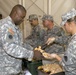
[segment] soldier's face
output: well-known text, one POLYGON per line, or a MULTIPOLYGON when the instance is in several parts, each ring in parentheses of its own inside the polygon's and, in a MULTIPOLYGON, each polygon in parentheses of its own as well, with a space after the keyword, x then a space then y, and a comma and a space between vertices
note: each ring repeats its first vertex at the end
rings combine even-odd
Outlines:
POLYGON ((69 33, 70 33, 71 29, 69 23, 66 22, 64 25, 65 30, 69 33))
POLYGON ((49 24, 47 20, 46 20, 44 21, 43 22, 43 26, 47 28, 48 24, 49 24))
POLYGON ((16 12, 15 20, 15 24, 18 25, 19 25, 23 22, 26 15, 26 13, 19 10, 19 11, 16 12))
POLYGON ((54 23, 48 20, 44 20, 43 22, 43 26, 49 29, 49 27, 52 28, 53 24, 54 23))
POLYGON ((34 26, 38 25, 38 20, 33 20, 29 21, 32 26, 34 26))

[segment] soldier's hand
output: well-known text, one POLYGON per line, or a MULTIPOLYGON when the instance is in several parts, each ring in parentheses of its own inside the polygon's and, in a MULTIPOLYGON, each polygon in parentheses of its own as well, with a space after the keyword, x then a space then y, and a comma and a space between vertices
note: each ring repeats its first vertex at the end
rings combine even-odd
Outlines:
POLYGON ((55 37, 51 37, 50 39, 49 37, 46 43, 48 45, 54 42, 55 41, 55 37))
POLYGON ((50 57, 57 59, 59 61, 61 61, 62 60, 60 56, 54 53, 50 55, 52 56, 50 57))
POLYGON ((56 54, 52 53, 54 54, 50 54, 45 52, 42 54, 46 59, 52 59, 56 58, 56 54))
POLYGON ((56 59, 57 54, 53 53, 51 55, 50 53, 50 57, 54 59, 55 57, 56 59))
POLYGON ((42 58, 42 53, 40 51, 36 50, 34 50, 34 57, 32 57, 36 60, 41 60, 42 58))
POLYGON ((43 54, 42 52, 43 57, 47 59, 50 59, 51 57, 49 53, 44 52, 43 54))

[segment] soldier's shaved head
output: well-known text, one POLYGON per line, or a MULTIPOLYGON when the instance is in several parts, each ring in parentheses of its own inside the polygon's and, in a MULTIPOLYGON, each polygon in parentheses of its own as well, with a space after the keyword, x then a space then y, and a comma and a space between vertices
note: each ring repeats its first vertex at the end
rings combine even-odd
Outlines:
POLYGON ((20 25, 24 20, 24 18, 26 15, 26 10, 22 5, 18 4, 13 7, 9 16, 10 16, 12 20, 16 25, 20 25))
POLYGON ((12 8, 12 10, 10 14, 11 15, 16 11, 21 10, 21 11, 26 13, 26 10, 22 5, 18 4, 16 5, 12 8))

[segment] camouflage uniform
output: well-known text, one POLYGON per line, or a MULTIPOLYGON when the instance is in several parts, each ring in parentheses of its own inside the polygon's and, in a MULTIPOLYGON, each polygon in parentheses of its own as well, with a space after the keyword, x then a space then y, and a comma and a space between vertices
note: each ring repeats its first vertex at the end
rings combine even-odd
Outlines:
MULTIPOLYGON (((76 75, 76 33, 74 34, 73 34, 69 41, 68 45, 66 49, 66 51, 63 58, 62 59, 61 63, 63 66, 65 71, 65 75, 76 75)), ((67 13, 62 16, 62 21, 61 25, 64 26, 64 25, 67 21, 67 20, 72 18, 76 16, 76 10, 74 9, 71 10, 67 13)))
POLYGON ((42 44, 42 41, 43 37, 42 39, 43 32, 38 24, 37 26, 35 26, 32 30, 32 31, 31 35, 27 38, 25 39, 25 43, 27 43, 33 47, 35 48, 36 47, 42 44))
MULTIPOLYGON (((32 31, 30 35, 25 39, 25 44, 29 44, 31 46, 35 48, 35 47, 39 46, 43 43, 42 39, 43 40, 44 29, 43 31, 39 25, 34 25, 36 26, 32 26, 32 31)), ((37 19, 38 21, 38 19, 37 15, 33 14, 29 16, 29 21, 31 21, 37 19)))
POLYGON ((21 58, 32 59, 33 57, 33 51, 28 50, 27 52, 27 49, 22 47, 23 42, 22 41, 22 35, 18 27, 16 27, 14 23, 13 23, 11 18, 10 17, 9 15, 7 18, 0 20, 0 75, 14 75, 20 73, 21 69, 22 69, 21 64, 22 63, 21 58))
MULTIPOLYGON (((46 52, 51 53, 58 53, 59 54, 64 52, 65 46, 67 43, 68 38, 69 40, 69 36, 66 36, 65 33, 62 28, 61 28, 57 26, 53 26, 53 28, 51 29, 47 29, 45 34, 44 41, 45 42, 46 42, 48 38, 52 37, 56 37, 56 38, 55 42, 49 45, 45 50, 46 52), (65 38, 62 38, 63 37, 65 38), (64 42, 63 43, 63 41, 64 41, 64 42)), ((49 15, 44 15, 42 19, 44 21, 45 20, 49 20, 53 21, 53 18, 49 15)))

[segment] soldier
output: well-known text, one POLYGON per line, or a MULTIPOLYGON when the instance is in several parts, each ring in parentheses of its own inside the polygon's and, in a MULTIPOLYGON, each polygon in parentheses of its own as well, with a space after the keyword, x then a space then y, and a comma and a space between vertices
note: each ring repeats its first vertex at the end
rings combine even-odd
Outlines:
POLYGON ((41 53, 38 51, 34 51, 28 50, 22 46, 23 42, 22 41, 22 35, 20 31, 18 26, 24 21, 24 17, 26 16, 26 12, 25 8, 21 5, 17 4, 19 5, 15 5, 12 10, 9 16, 4 19, 0 20, 0 74, 3 75, 20 75, 20 74, 22 68, 21 66, 22 60, 20 59, 25 58, 29 60, 30 60, 34 57, 35 58, 41 55, 41 53), (39 53, 40 55, 38 55, 39 53))
MULTIPOLYGON (((24 43, 24 47, 31 50, 34 50, 34 48, 39 46, 42 45, 43 41, 43 38, 44 30, 42 30, 39 24, 38 20, 38 16, 35 14, 31 14, 30 16, 29 14, 29 19, 28 19, 32 28, 31 34, 26 38, 25 39, 24 43)), ((27 64, 28 61, 24 59, 22 61, 23 69, 27 69, 26 68, 28 69, 27 64)))
MULTIPOLYGON (((63 26, 67 32, 71 34, 72 36, 69 41, 67 48, 64 54, 63 58, 60 57, 56 54, 47 54, 46 52, 46 56, 43 57, 47 58, 49 57, 51 59, 55 59, 54 58, 58 60, 63 66, 65 71, 65 75, 76 75, 76 10, 74 8, 67 13, 63 15, 62 16, 62 21, 61 26, 63 26), (48 57, 47 57, 47 56, 48 56, 48 57)), ((54 37, 53 40, 54 38, 53 42, 56 38, 54 37)), ((52 39, 52 38, 51 37, 51 39, 52 39)), ((43 53, 43 55, 44 55, 44 54, 43 53)))
MULTIPOLYGON (((44 39, 44 43, 45 42, 48 44, 48 42, 47 40, 51 37, 57 37, 64 36, 65 35, 63 29, 59 27, 54 25, 54 21, 52 16, 50 15, 44 15, 42 19, 43 25, 43 26, 47 28, 44 39), (46 42, 46 41, 47 41, 47 42, 46 42)), ((47 48, 45 50, 46 52, 51 53, 59 53, 57 54, 62 53, 64 52, 64 48, 65 48, 63 43, 52 42, 54 43, 50 44, 49 44, 47 48)), ((64 40, 67 41, 68 37, 67 39, 64 40)), ((62 42, 62 41, 61 40, 61 42, 62 42)))
POLYGON ((28 19, 32 28, 31 34, 25 39, 25 43, 28 44, 34 48, 41 45, 43 41, 41 40, 43 40, 43 36, 42 35, 44 34, 44 30, 42 30, 39 24, 38 20, 38 16, 35 14, 31 14, 30 16, 29 14, 29 19, 28 19))

